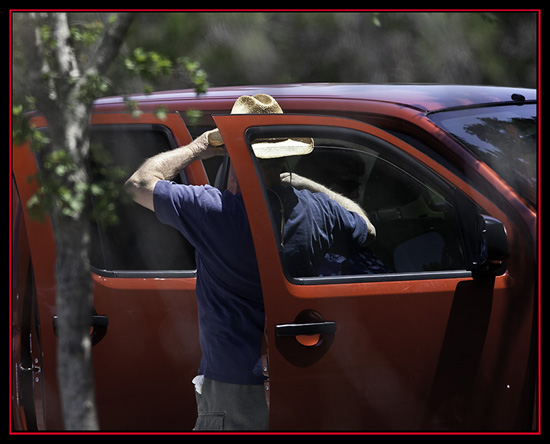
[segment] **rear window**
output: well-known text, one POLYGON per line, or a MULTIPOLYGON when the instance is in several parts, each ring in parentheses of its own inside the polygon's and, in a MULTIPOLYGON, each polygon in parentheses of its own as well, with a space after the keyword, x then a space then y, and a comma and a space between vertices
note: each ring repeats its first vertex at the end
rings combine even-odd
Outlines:
POLYGON ((537 142, 538 138, 537 109, 535 104, 526 104, 522 105, 508 105, 456 110, 437 113, 430 116, 433 121, 457 138, 481 160, 486 163, 535 208, 536 207, 537 177, 537 142))

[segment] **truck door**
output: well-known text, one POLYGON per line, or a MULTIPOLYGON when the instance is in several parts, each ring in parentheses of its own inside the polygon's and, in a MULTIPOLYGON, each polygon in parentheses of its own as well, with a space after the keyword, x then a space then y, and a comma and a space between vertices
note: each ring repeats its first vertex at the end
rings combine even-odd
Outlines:
MULTIPOLYGON (((196 419, 196 408, 192 381, 201 358, 196 315, 194 251, 179 233, 157 221, 154 214, 128 199, 121 198, 115 210, 120 220, 114 224, 91 223, 91 274, 94 285, 94 313, 92 333, 96 402, 101 430, 191 430, 196 419)), ((32 151, 27 147, 14 149, 14 173, 22 203, 24 223, 28 236, 36 298, 36 328, 40 330, 41 361, 25 364, 22 368, 43 386, 45 418, 37 424, 39 428, 58 430, 63 428, 56 369, 55 304, 55 245, 51 223, 31 219, 24 204, 33 194, 36 183, 27 179, 36 173, 36 162, 32 151)), ((117 180, 123 183, 145 159, 158 153, 190 142, 191 138, 181 117, 176 113, 168 113, 162 121, 151 113, 144 112, 137 119, 125 113, 95 113, 92 121, 90 171, 94 181, 100 180, 107 169, 120 171, 117 180)), ((197 162, 186 169, 176 181, 198 184, 208 183, 202 163, 197 162)), ((43 118, 36 121, 37 128, 47 126, 43 118)), ((27 397, 26 402, 31 406, 32 398, 27 397)), ((43 392, 35 390, 35 398, 43 392)))
MULTIPOLYGON (((492 299, 504 294, 509 283, 505 275, 485 280, 473 279, 455 185, 441 178, 444 172, 440 166, 408 145, 383 131, 361 122, 341 118, 288 115, 233 115, 214 117, 225 141, 244 199, 251 225, 261 277, 266 316, 265 337, 266 352, 264 364, 272 430, 417 430, 466 427, 475 398, 473 387, 490 318, 492 299), (268 193, 264 186, 251 147, 251 140, 272 137, 312 137, 316 143, 314 153, 287 159, 287 166, 293 175, 307 177, 350 197, 362 206, 377 229, 377 239, 362 255, 351 257, 328 252, 316 275, 300 276, 284 266, 284 251, 279 242, 279 227, 270 209, 268 193)), ((490 203, 485 202, 490 209, 503 217, 490 203)))

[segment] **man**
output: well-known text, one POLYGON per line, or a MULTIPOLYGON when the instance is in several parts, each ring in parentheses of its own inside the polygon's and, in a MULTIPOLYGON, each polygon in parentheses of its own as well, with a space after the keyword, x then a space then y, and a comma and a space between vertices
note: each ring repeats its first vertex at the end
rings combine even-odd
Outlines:
MULTIPOLYGON (((192 243, 196 250, 198 315, 202 356, 196 390, 198 417, 195 430, 255 430, 268 429, 268 412, 265 400, 261 362, 261 347, 265 318, 259 273, 246 210, 241 193, 222 192, 214 187, 178 185, 170 181, 192 161, 226 154, 219 130, 213 130, 203 134, 190 144, 150 158, 128 179, 126 186, 136 202, 155 212, 159 220, 176 228, 192 243)), ((307 262, 297 273, 313 273, 319 257, 322 258, 337 223, 344 227, 358 248, 373 237, 374 229, 360 208, 352 202, 325 189, 332 196, 314 194, 310 191, 299 191, 289 185, 300 181, 297 176, 280 175, 281 159, 290 155, 305 155, 313 150, 313 141, 309 139, 266 140, 251 144, 256 155, 261 160, 264 182, 273 195, 272 207, 278 214, 285 254, 291 267, 307 262), (312 241, 319 233, 322 241, 312 241), (340 205, 331 199, 340 199, 340 205), (306 261, 299 251, 307 255, 306 261)), ((239 98, 233 106, 232 114, 255 113, 283 113, 276 101, 270 96, 259 94, 239 98)), ((305 179, 299 185, 303 188, 315 188, 305 179)))

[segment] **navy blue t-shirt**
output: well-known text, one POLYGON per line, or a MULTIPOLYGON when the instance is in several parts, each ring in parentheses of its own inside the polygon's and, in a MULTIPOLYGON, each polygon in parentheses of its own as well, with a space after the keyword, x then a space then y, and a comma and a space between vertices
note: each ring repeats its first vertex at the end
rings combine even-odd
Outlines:
MULTIPOLYGON (((264 380, 261 368, 261 348, 265 317, 258 267, 247 215, 241 193, 234 195, 228 191, 222 192, 215 187, 179 185, 168 181, 158 181, 154 191, 154 209, 159 220, 179 230, 195 248, 197 271, 197 285, 196 289, 202 357, 199 373, 210 379, 237 384, 262 384, 264 380)), ((369 230, 364 220, 355 213, 347 211, 323 194, 281 186, 273 190, 281 199, 270 197, 273 214, 279 213, 281 201, 285 208, 284 253, 286 266, 293 276, 314 276, 326 253, 337 244, 347 251, 357 251, 366 239, 369 230)))

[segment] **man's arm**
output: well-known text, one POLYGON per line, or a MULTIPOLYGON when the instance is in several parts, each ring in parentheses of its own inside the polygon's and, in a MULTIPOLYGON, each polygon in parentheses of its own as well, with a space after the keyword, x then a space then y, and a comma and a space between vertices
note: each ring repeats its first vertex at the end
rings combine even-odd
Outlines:
POLYGON ((225 148, 223 147, 209 145, 208 140, 208 135, 211 131, 204 133, 188 145, 177 148, 173 150, 161 153, 146 160, 136 172, 126 181, 125 186, 126 191, 133 197, 134 201, 154 212, 153 194, 156 183, 160 180, 171 180, 181 171, 192 162, 198 159, 206 159, 213 156, 225 154, 225 148))
POLYGON ((368 236, 365 245, 372 243, 376 237, 376 230, 374 226, 368 218, 368 216, 360 206, 350 199, 340 194, 335 192, 324 186, 310 179, 298 175, 294 173, 282 173, 281 178, 282 182, 291 184, 293 186, 298 189, 306 189, 313 193, 321 192, 327 195, 331 199, 347 210, 357 213, 360 217, 364 219, 368 227, 368 236))

